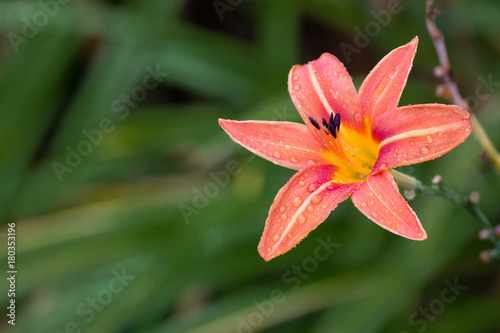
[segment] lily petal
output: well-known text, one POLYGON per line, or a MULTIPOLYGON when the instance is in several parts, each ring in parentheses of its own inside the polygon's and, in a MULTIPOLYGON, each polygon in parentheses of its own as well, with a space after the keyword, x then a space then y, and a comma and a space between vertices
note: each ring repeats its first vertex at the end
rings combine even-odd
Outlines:
POLYGON ((341 128, 347 124, 353 127, 362 126, 363 122, 362 118, 361 109, 356 90, 349 74, 341 62, 334 56, 325 52, 320 58, 305 65, 297 65, 292 68, 289 74, 288 81, 288 89, 293 102, 304 121, 315 135, 320 139, 328 141, 324 136, 324 130, 318 131, 311 122, 310 118, 314 119, 318 124, 322 124, 322 118, 328 121, 331 113, 340 113, 341 117, 341 128))
POLYGON ((258 247, 260 255, 267 261, 286 252, 295 246, 322 222, 338 204, 348 198, 356 184, 337 184, 333 183, 336 167, 332 165, 323 164, 307 167, 298 171, 278 193, 270 209, 263 234, 258 247))
POLYGON ((291 122, 255 121, 237 121, 220 119, 219 124, 229 135, 233 140, 252 152, 276 164, 293 169, 298 169, 317 162, 326 163, 324 156, 321 153, 326 151, 325 147, 317 141, 305 125, 291 122))
POLYGON ((388 112, 375 119, 373 123, 372 136, 379 141, 379 156, 373 168, 372 173, 388 168, 418 163, 436 158, 451 150, 466 139, 471 131, 470 114, 464 109, 454 105, 432 104, 400 107, 388 112))
POLYGON ((363 214, 380 226, 398 235, 411 239, 418 240, 422 240, 427 237, 425 231, 422 227, 416 215, 399 192, 397 185, 388 169, 377 174, 372 175, 355 190, 351 197, 354 204, 363 214))
POLYGON ((401 95, 406 83, 413 61, 415 55, 419 37, 415 37, 410 43, 395 49, 385 56, 371 71, 362 84, 359 90, 359 99, 364 111, 364 115, 368 122, 382 114, 397 107, 401 95))

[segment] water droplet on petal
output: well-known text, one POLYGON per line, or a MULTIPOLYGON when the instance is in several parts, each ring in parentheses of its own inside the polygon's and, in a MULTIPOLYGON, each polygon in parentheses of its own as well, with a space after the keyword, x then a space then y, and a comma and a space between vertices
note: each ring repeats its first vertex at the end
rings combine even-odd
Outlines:
POLYGON ((420 152, 423 154, 427 154, 429 152, 429 148, 425 146, 422 146, 420 152))
POLYGON ((311 193, 317 190, 318 186, 317 184, 313 183, 312 183, 308 186, 307 191, 311 193))
POLYGON ((413 146, 415 144, 414 141, 411 141, 410 144, 411 145, 413 146))
POLYGON ((314 210, 312 206, 308 206, 306 210, 308 211, 306 212, 312 213, 314 210))
POLYGON ((361 113, 357 112, 356 112, 354 116, 357 121, 362 120, 362 118, 363 118, 361 113))
POLYGON ((306 183, 302 180, 301 179, 298 183, 299 186, 304 186, 305 184, 306 183))
POLYGON ((291 233, 290 233, 286 236, 290 239, 293 237, 291 233))
POLYGON ((372 212, 371 215, 373 218, 377 218, 378 217, 378 213, 376 212, 372 212))
POLYGON ((333 191, 335 188, 331 183, 327 185, 326 189, 330 191, 333 191))
POLYGON ((273 237, 273 241, 276 242, 280 239, 280 238, 279 234, 275 234, 273 237))
POLYGON ((297 92, 298 91, 301 89, 300 85, 294 85, 293 88, 293 90, 297 92))
POLYGON ((438 134, 439 137, 442 137, 443 135, 442 131, 441 133, 440 131, 438 134))
POLYGON ((370 100, 366 100, 365 103, 366 105, 370 105, 371 103, 371 101, 370 100))
POLYGON ((431 135, 427 135, 426 138, 426 142, 430 144, 433 142, 433 139, 431 135))
POLYGON ((279 208, 280 212, 284 212, 285 211, 285 207, 283 206, 282 206, 279 208))
POLYGON ((307 218, 305 215, 301 214, 297 217, 297 219, 298 223, 303 224, 306 222, 307 218))
POLYGON ((266 253, 270 253, 272 249, 270 248, 272 247, 268 247, 266 251, 268 252, 266 253))
POLYGON ((292 205, 295 207, 299 206, 303 202, 302 198, 298 197, 295 197, 292 201, 292 205))
POLYGON ((367 203, 366 202, 362 202, 361 205, 361 207, 366 208, 367 207, 367 203))
POLYGON ((315 205, 319 204, 322 200, 322 196, 315 194, 317 195, 315 195, 311 198, 311 202, 314 206, 315 205))
POLYGON ((294 75, 292 79, 293 81, 297 81, 299 78, 299 76, 298 75, 294 75))
POLYGON ((298 161, 297 157, 293 156, 291 157, 290 158, 290 162, 295 163, 299 162, 298 161))
POLYGON ((285 220, 288 218, 287 214, 282 214, 281 217, 284 221, 285 220))
POLYGON ((290 150, 290 145, 286 144, 288 145, 285 145, 285 149, 288 150, 290 150))
POLYGON ((372 197, 373 197, 374 193, 373 195, 373 192, 369 192, 369 196, 372 197))
POLYGON ((387 164, 383 163, 382 163, 379 168, 379 170, 385 170, 387 168, 387 164))
POLYGON ((279 151, 275 151, 273 155, 275 158, 281 158, 281 155, 279 151))

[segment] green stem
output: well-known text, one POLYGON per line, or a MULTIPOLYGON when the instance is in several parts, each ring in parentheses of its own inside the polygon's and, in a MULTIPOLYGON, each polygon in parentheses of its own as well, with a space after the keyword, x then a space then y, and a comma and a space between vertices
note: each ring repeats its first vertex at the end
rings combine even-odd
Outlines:
POLYGON ((423 195, 434 195, 442 197, 466 209, 471 214, 474 219, 480 223, 480 227, 489 230, 489 239, 495 248, 495 251, 490 251, 491 254, 500 253, 500 241, 495 236, 494 230, 493 226, 486 216, 477 204, 478 203, 472 201, 467 197, 462 196, 455 191, 445 186, 442 182, 438 182, 437 184, 425 185, 420 181, 415 178, 399 172, 395 170, 390 170, 399 185, 407 190, 411 190, 423 195))

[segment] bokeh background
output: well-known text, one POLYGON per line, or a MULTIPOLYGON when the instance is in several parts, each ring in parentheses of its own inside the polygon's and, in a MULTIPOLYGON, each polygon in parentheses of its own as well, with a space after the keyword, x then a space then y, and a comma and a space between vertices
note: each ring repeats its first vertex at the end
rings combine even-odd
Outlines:
MULTIPOLYGON (((217 118, 300 121, 286 90, 287 74, 292 65, 307 62, 328 51, 343 61, 357 86, 383 55, 419 35, 418 53, 400 105, 447 101, 434 95, 439 81, 432 74, 438 60, 425 27, 425 1, 257 0, 161 0, 98 1, 71 0, 1 1, 0 6, 0 177, 1 261, 2 265, 0 330, 4 332, 403 332, 500 332, 500 280, 498 263, 485 264, 478 259, 479 252, 492 246, 477 239, 478 226, 465 210, 437 197, 418 197, 410 202, 428 233, 427 241, 415 242, 395 236, 370 222, 347 200, 294 250, 267 263, 258 256, 257 247, 273 197, 294 173, 239 149, 219 127, 217 118), (16 222, 16 326, 7 324, 7 222, 16 222)), ((500 146, 499 88, 500 84, 500 1, 437 1, 442 12, 437 21, 445 35, 455 76, 461 89, 496 145, 500 146)), ((400 169, 428 183, 439 173, 446 183, 464 195, 474 191, 481 193, 480 205, 495 224, 500 220, 500 173, 481 158, 482 151, 472 136, 466 142, 440 159, 400 169)))

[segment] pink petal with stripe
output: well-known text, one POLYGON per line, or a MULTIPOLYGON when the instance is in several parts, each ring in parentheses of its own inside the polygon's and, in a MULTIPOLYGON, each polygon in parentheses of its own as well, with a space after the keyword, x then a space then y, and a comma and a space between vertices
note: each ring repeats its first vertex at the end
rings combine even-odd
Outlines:
POLYGON ((377 174, 369 176, 354 192, 351 197, 354 204, 363 214, 380 226, 398 235, 415 240, 425 240, 427 236, 416 215, 399 192, 397 185, 389 171, 385 170, 377 174))
POLYGON ((288 251, 296 245, 321 223, 325 220, 332 210, 336 208, 338 204, 348 198, 357 183, 351 184, 334 184, 336 166, 323 164, 304 168, 297 172, 290 180, 278 193, 270 209, 263 234, 258 247, 260 255, 267 261, 288 251))
POLYGON ((384 169, 423 162, 439 157, 451 150, 466 139, 471 131, 470 115, 466 110, 454 105, 429 104, 400 107, 390 111, 373 120, 372 136, 380 142, 379 147, 379 156, 373 168, 372 173, 376 173, 384 169))
POLYGON ((383 58, 371 71, 362 84, 359 90, 359 99, 364 111, 364 115, 368 122, 384 113, 397 107, 401 95, 406 83, 413 61, 415 55, 419 37, 415 37, 411 42, 392 51, 383 58))
POLYGON ((341 126, 361 127, 363 123, 361 109, 355 88, 351 78, 342 63, 334 56, 325 52, 320 58, 305 65, 297 65, 292 68, 289 74, 288 81, 288 89, 291 96, 292 100, 304 121, 315 135, 323 142, 328 140, 323 129, 318 131, 308 118, 313 118, 317 123, 321 125, 323 119, 328 120, 331 113, 340 113, 341 117, 341 126))
POLYGON ((326 151, 325 147, 317 141, 305 125, 296 123, 286 122, 260 121, 237 121, 220 119, 219 123, 224 130, 228 133, 232 140, 254 153, 276 164, 293 169, 299 169, 303 167, 317 163, 327 163, 324 157, 321 153, 326 151))

